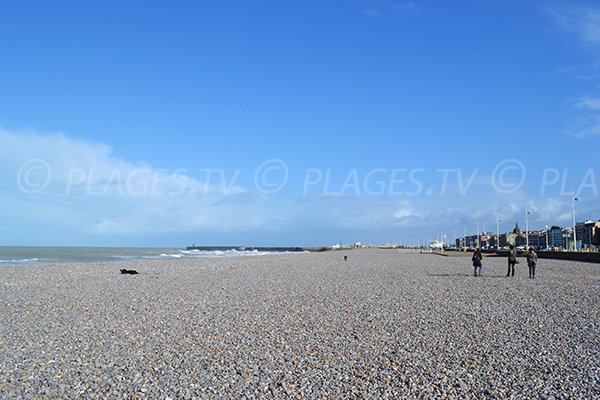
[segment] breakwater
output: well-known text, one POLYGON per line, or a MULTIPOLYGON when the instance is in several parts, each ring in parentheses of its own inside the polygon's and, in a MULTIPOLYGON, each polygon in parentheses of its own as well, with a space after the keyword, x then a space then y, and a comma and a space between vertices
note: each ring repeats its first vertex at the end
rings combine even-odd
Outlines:
POLYGON ((242 246, 199 246, 194 245, 186 247, 188 251, 194 250, 203 251, 227 251, 231 250, 240 251, 247 251, 270 252, 319 252, 330 251, 339 249, 340 248, 331 246, 315 247, 264 247, 242 246))

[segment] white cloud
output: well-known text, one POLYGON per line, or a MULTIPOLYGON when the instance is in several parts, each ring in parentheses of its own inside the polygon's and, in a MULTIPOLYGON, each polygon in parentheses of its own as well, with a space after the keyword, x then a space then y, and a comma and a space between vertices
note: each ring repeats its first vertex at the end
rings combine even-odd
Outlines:
POLYGON ((84 228, 83 231, 87 233, 100 234, 127 234, 127 229, 123 222, 105 219, 97 223, 91 225, 84 228))
MULTIPOLYGON (((205 237, 217 234, 226 240, 236 234, 249 242, 255 233, 263 233, 275 245, 285 235, 292 240, 304 241, 324 231, 357 233, 374 232, 386 241, 409 235, 422 235, 443 230, 473 230, 477 221, 493 230, 497 216, 512 228, 513 221, 523 221, 524 202, 530 201, 532 213, 530 223, 534 226, 568 222, 563 215, 569 211, 568 202, 563 198, 542 198, 534 201, 522 191, 506 196, 496 193, 487 186, 470 189, 465 193, 455 190, 447 190, 442 194, 430 196, 334 196, 330 195, 298 196, 280 194, 270 197, 235 185, 226 188, 201 182, 183 171, 157 170, 147 163, 130 161, 119 157, 105 144, 86 141, 59 134, 15 133, 0 129, 0 220, 3 226, 0 238, 5 243, 43 243, 45 238, 64 240, 52 243, 72 244, 75 239, 83 238, 79 243, 95 244, 103 238, 122 238, 125 245, 129 238, 175 235, 191 242, 197 233, 206 233, 205 237), (305 236, 294 239, 297 231, 304 232, 305 236), (25 167, 35 167, 32 171, 24 173, 25 167)), ((593 216, 600 212, 594 202, 577 204, 583 215, 593 216)), ((326 242, 339 240, 337 233, 335 238, 325 237, 326 242)))
POLYGON ((600 110, 600 98, 580 98, 574 105, 575 107, 583 109, 598 111, 600 110))
POLYGON ((226 188, 201 182, 182 171, 157 170, 146 162, 132 162, 117 156, 110 146, 78 139, 62 134, 15 133, 0 129, 0 195, 5 206, 0 212, 0 219, 23 237, 61 237, 70 238, 87 235, 92 243, 95 237, 123 237, 211 232, 217 233, 295 230, 368 230, 389 229, 400 226, 415 226, 422 217, 408 202, 385 198, 361 196, 335 196, 295 197, 268 196, 236 186, 226 188), (36 168, 31 174, 25 171, 31 166, 36 168))
POLYGON ((565 226, 571 225, 570 224, 572 220, 572 214, 568 212, 564 212, 566 213, 562 213, 555 218, 556 223, 554 224, 562 224, 565 226))
POLYGON ((131 162, 118 157, 109 146, 69 137, 63 134, 15 133, 0 129, 0 192, 13 207, 0 211, 3 220, 10 218, 45 230, 98 235, 137 235, 206 230, 223 232, 256 229, 272 229, 280 226, 280 211, 264 206, 265 200, 235 185, 227 188, 199 181, 180 170, 159 170, 144 162, 131 162), (260 212, 262 206, 269 212, 260 212))
POLYGON ((550 221, 559 220, 567 206, 567 201, 564 199, 559 199, 552 198, 541 201, 533 201, 528 203, 528 210, 531 212, 533 221, 550 221))
POLYGON ((394 213, 394 217, 398 219, 402 219, 403 218, 412 216, 414 214, 412 209, 404 207, 399 209, 394 213))

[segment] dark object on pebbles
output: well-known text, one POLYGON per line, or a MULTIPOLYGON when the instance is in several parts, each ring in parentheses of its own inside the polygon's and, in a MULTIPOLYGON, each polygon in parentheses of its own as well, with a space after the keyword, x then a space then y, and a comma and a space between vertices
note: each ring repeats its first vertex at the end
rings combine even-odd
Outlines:
POLYGON ((344 261, 347 261, 348 257, 347 255, 344 255, 344 261))
POLYGON ((120 270, 121 274, 137 274, 139 273, 135 270, 121 269, 120 270))

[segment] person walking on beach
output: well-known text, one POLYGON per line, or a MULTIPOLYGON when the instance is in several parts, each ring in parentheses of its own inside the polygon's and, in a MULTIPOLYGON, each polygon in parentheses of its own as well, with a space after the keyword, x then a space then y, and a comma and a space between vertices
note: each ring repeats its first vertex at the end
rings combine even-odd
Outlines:
POLYGON ((512 243, 509 247, 508 262, 508 271, 506 277, 513 276, 514 276, 515 269, 515 265, 517 262, 517 252, 512 243))
POLYGON ((527 255, 527 260, 529 271, 529 278, 531 279, 535 278, 535 272, 536 266, 538 259, 537 255, 534 250, 533 247, 530 247, 528 252, 527 255))
POLYGON ((482 254, 479 248, 477 248, 474 252, 472 259, 474 270, 474 276, 479 276, 481 275, 482 263, 482 254), (479 269, 479 274, 478 272, 479 269))

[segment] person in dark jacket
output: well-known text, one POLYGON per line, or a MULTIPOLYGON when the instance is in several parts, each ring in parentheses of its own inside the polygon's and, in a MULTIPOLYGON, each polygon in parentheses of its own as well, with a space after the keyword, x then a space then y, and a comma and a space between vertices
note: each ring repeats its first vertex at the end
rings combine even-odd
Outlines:
POLYGON ((537 255, 534 250, 533 247, 530 247, 528 252, 527 255, 527 260, 529 271, 529 278, 531 279, 535 278, 535 271, 538 259, 537 255))
POLYGON ((508 271, 506 277, 513 276, 514 276, 515 269, 515 265, 517 262, 517 252, 512 243, 509 247, 508 262, 508 271))
POLYGON ((479 276, 481 275, 482 261, 482 254, 479 248, 477 248, 474 252, 472 259, 474 270, 474 276, 479 276))

